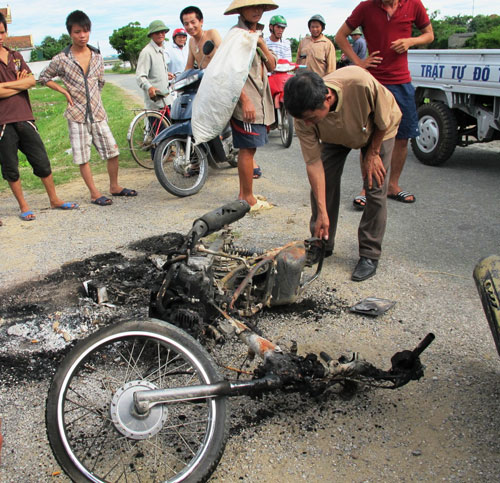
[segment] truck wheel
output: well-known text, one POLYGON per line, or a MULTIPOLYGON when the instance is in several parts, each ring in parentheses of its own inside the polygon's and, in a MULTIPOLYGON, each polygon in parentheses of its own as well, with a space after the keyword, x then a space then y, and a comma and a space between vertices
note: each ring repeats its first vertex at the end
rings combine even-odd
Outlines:
POLYGON ((442 164, 450 158, 454 151, 457 143, 457 123, 454 114, 445 104, 434 102, 421 105, 418 109, 419 126, 420 134, 417 138, 411 139, 411 143, 412 149, 416 157, 424 164, 433 166, 437 166, 442 164))

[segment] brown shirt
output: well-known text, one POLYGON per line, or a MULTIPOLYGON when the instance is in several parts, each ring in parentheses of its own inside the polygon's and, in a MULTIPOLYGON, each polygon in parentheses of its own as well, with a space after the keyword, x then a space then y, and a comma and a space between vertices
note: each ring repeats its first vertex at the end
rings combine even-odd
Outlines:
POLYGON ((401 112, 392 94, 364 69, 356 66, 349 66, 323 77, 325 84, 335 92, 338 98, 336 107, 322 121, 315 125, 306 125, 301 119, 296 119, 295 123, 296 133, 299 138, 303 156, 306 163, 313 163, 321 160, 321 146, 320 142, 341 145, 354 149, 359 149, 369 144, 375 127, 386 132, 383 139, 387 140, 395 137, 401 118, 401 112))
MULTIPOLYGON (((269 125, 274 122, 274 108, 270 89, 268 81, 267 69, 259 54, 255 53, 251 66, 249 74, 243 89, 245 93, 250 99, 256 111, 256 116, 254 124, 260 124, 269 125)), ((233 115, 237 120, 243 121, 243 113, 241 101, 238 101, 235 109, 233 115)), ((240 15, 238 23, 234 28, 249 30, 240 15)), ((263 30, 264 26, 261 24, 257 24, 257 30, 263 30)))
POLYGON ((336 59, 335 48, 332 42, 322 34, 316 41, 309 35, 300 41, 297 53, 297 63, 300 65, 306 65, 308 69, 319 74, 322 77, 336 70, 336 59))
MULTIPOLYGON (((34 119, 29 99, 28 91, 24 90, 10 97, 0 99, 0 125, 25 121, 33 121, 34 119)), ((11 50, 4 46, 4 48, 8 51, 7 64, 0 60, 0 83, 17 81, 17 72, 24 70, 31 74, 31 72, 20 53, 11 50)))
POLYGON ((201 69, 205 69, 208 65, 215 54, 218 47, 221 43, 221 39, 220 35, 216 29, 209 29, 211 30, 204 31, 199 43, 198 45, 194 38, 190 38, 188 47, 189 51, 187 65, 195 61, 197 66, 201 69), (215 45, 215 47, 209 55, 203 54, 203 45, 210 39, 215 45))

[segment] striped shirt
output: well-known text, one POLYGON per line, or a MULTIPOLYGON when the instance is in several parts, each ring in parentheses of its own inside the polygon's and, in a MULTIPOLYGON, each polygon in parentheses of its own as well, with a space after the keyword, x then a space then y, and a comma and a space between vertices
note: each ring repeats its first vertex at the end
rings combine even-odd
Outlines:
POLYGON ((66 47, 62 52, 53 57, 50 63, 41 73, 38 81, 43 85, 57 77, 61 79, 74 102, 73 106, 68 105, 64 115, 68 120, 80 123, 101 121, 107 119, 106 111, 104 109, 100 93, 104 85, 104 66, 102 57, 97 49, 88 45, 88 47, 91 51, 91 58, 87 73, 84 72, 81 66, 71 51, 71 46, 66 47))
POLYGON ((290 43, 289 39, 282 39, 277 42, 272 41, 270 37, 265 39, 268 48, 274 52, 278 59, 285 59, 292 63, 292 55, 290 43))

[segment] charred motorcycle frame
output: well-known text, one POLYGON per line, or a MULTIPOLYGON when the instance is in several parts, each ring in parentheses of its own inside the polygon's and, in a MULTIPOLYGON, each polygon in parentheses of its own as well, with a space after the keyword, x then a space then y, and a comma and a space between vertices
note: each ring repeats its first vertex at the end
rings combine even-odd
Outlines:
POLYGON ((336 360, 326 353, 298 355, 295 347, 286 352, 243 320, 268 307, 293 303, 308 285, 318 277, 323 264, 324 248, 317 239, 296 242, 268 251, 243 249, 236 246, 228 225, 244 216, 250 209, 245 201, 234 201, 197 219, 179 247, 172 249, 163 265, 164 276, 159 286, 151 292, 150 319, 124 322, 102 329, 76 345, 61 364, 50 388, 47 404, 47 426, 50 443, 61 466, 76 481, 200 481, 207 480, 222 456, 228 432, 228 396, 255 395, 270 390, 305 391, 316 394, 335 384, 348 385, 359 380, 378 386, 393 389, 424 376, 419 356, 435 337, 429 333, 415 349, 398 352, 391 358, 391 369, 382 370, 356 356, 336 360), (200 343, 222 342, 236 337, 247 345, 249 356, 260 356, 262 361, 247 379, 226 380, 219 375, 214 361, 200 343), (222 234, 214 239, 203 238, 221 230, 222 234))

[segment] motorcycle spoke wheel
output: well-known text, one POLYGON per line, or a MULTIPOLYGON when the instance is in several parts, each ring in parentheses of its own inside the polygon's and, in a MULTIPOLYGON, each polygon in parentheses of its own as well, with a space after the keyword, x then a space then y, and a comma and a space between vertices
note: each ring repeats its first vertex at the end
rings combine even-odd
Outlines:
POLYGON ((203 186, 206 180, 208 173, 208 162, 202 150, 197 146, 191 145, 191 150, 189 161, 187 161, 186 150, 186 138, 167 138, 161 142, 155 151, 154 167, 156 175, 161 185, 172 194, 180 197, 189 196, 197 193, 203 186))
POLYGON ((131 321, 103 329, 77 345, 67 356, 54 378, 47 401, 47 430, 52 449, 62 467, 74 481, 117 482, 135 481, 162 482, 204 481, 214 470, 223 453, 228 429, 227 398, 201 398, 191 401, 180 401, 154 406, 145 418, 134 413, 133 392, 211 383, 221 380, 215 368, 215 363, 200 345, 183 331, 162 321, 151 319, 146 321, 131 321))
POLYGON ((147 169, 154 169, 154 151, 152 142, 156 135, 164 129, 170 126, 169 120, 158 112, 154 111, 144 111, 140 116, 136 117, 129 130, 128 136, 128 141, 131 152, 134 159, 139 165, 147 169))

